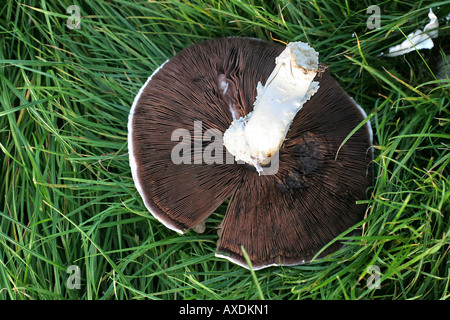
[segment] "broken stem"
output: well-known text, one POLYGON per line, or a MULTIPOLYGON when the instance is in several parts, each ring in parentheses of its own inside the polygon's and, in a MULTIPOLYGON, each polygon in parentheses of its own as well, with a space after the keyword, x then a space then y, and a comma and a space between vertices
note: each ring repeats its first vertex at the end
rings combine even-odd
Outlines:
POLYGON ((288 43, 286 48, 276 59, 276 65, 263 87, 259 81, 257 88, 257 95, 254 105, 254 110, 246 116, 234 120, 224 134, 224 144, 228 151, 235 156, 236 161, 241 160, 254 166, 258 172, 262 172, 262 166, 268 165, 279 150, 294 118, 297 113, 319 88, 319 83, 313 80, 318 71, 318 53, 306 43, 300 42, 288 43))

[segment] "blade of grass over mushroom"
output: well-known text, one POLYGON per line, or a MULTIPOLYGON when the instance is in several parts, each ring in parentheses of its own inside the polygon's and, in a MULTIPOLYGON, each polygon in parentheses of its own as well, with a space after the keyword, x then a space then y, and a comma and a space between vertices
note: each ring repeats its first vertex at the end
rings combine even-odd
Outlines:
MULTIPOLYGON (((368 121, 370 125, 370 119, 372 118, 373 114, 371 114, 368 116, 353 129, 342 142, 336 152, 335 159, 337 159, 339 154, 340 149, 343 147, 343 146, 354 134, 356 132, 360 129, 361 129, 368 121)), ((369 153, 369 150, 368 151, 369 153)))
POLYGON ((242 245, 241 249, 243 253, 247 264, 248 264, 249 268, 251 274, 259 296, 259 299, 264 300, 264 296, 261 289, 257 279, 255 271, 253 269, 251 261, 244 247, 242 245))

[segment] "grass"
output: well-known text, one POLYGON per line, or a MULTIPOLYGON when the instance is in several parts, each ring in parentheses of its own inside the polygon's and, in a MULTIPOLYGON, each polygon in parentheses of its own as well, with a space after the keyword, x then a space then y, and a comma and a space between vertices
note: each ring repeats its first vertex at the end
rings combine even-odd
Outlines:
POLYGON ((450 299, 450 205, 449 150, 450 134, 449 83, 435 78, 438 57, 449 53, 450 26, 445 18, 450 12, 450 1, 386 1, 378 3, 381 10, 380 28, 371 30, 366 25, 369 2, 327 1, 213 1, 63 1, 13 0, 0 3, 0 233, 0 299, 260 299, 446 299, 450 299), (156 67, 182 49, 204 39, 226 36, 247 36, 276 41, 309 41, 320 53, 320 57, 347 92, 368 112, 374 132, 375 168, 376 181, 369 198, 366 219, 340 238, 348 242, 345 248, 322 260, 294 267, 274 267, 252 272, 213 256, 218 234, 213 229, 222 219, 226 206, 222 206, 208 219, 206 233, 180 236, 165 228, 146 211, 133 183, 128 163, 126 122, 130 106, 140 87, 156 67), (434 48, 394 58, 378 56, 390 46, 402 42, 406 35, 427 23, 429 7, 438 15, 440 26, 434 48), (81 8, 80 29, 69 29, 66 24, 70 14, 65 9, 73 3, 81 8), (71 264, 80 267, 81 289, 69 289, 72 274, 66 271, 71 264), (379 279, 379 290, 367 285, 379 279))

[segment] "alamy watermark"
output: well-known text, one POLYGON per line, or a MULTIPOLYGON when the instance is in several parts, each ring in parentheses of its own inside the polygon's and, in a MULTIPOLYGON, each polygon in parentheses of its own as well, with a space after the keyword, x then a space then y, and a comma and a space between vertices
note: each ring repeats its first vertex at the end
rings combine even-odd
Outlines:
MULTIPOLYGON (((205 164, 209 165, 216 164, 238 164, 245 165, 244 161, 234 161, 234 156, 227 151, 223 143, 223 133, 217 129, 207 129, 203 134, 203 126, 202 121, 193 121, 193 137, 188 129, 180 128, 173 131, 171 135, 171 141, 178 142, 171 150, 171 162, 177 165, 185 164, 189 165, 194 164, 205 164), (202 146, 206 143, 209 143, 204 147, 202 146)), ((278 153, 272 157, 269 165, 262 168, 260 175, 273 175, 278 172, 279 164, 279 156, 278 153)))
POLYGON ((67 19, 66 24, 66 26, 70 29, 80 29, 81 27, 81 18, 80 7, 76 5, 70 5, 66 10, 67 14, 68 13, 72 15, 67 19))
POLYGON ((379 6, 375 5, 372 5, 367 8, 366 13, 370 15, 366 22, 367 28, 370 30, 377 29, 381 27, 380 14, 381 10, 379 6))
POLYGON ((370 265, 367 270, 367 273, 370 274, 369 278, 367 279, 366 286, 369 289, 380 289, 381 281, 381 272, 379 266, 375 265, 370 265))

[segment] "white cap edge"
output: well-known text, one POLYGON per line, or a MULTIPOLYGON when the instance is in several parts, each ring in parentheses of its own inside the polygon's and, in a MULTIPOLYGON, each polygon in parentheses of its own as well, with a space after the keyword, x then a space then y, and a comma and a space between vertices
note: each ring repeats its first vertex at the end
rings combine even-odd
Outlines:
POLYGON ((132 104, 128 118, 128 125, 127 123, 128 134, 127 138, 128 142, 129 164, 131 169, 132 177, 134 181, 136 187, 143 201, 145 206, 150 213, 159 221, 165 226, 170 229, 184 235, 185 231, 178 228, 164 219, 161 215, 158 214, 146 200, 140 180, 137 174, 137 164, 134 155, 133 143, 132 136, 133 130, 132 126, 132 122, 136 106, 142 94, 147 86, 150 82, 153 77, 169 60, 168 59, 154 71, 146 81, 144 85, 141 87, 132 104))

